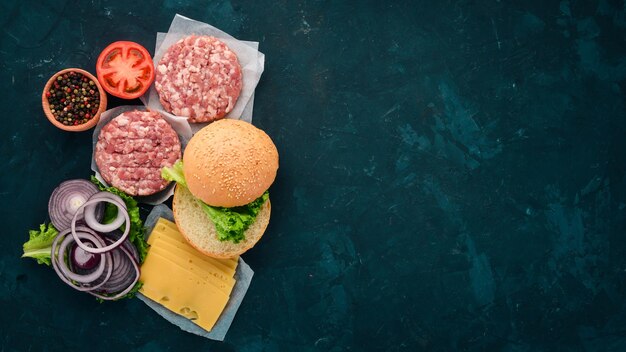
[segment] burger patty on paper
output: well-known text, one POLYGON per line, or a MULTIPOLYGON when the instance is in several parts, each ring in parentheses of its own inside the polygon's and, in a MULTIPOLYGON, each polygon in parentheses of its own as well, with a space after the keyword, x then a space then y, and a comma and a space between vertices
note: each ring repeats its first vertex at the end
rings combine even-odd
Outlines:
POLYGON ((187 117, 190 122, 207 122, 222 118, 233 109, 242 89, 242 72, 236 54, 221 41, 211 36, 200 36, 192 35, 182 39, 170 47, 159 62, 156 72, 155 87, 158 93, 161 104, 167 111, 179 116, 187 117))
POLYGON ((181 156, 181 144, 177 134, 171 126, 157 112, 139 111, 128 111, 114 118, 101 129, 96 146, 95 159, 100 173, 106 182, 130 195, 150 195, 164 189, 169 182, 161 179, 161 168, 173 165, 181 156))

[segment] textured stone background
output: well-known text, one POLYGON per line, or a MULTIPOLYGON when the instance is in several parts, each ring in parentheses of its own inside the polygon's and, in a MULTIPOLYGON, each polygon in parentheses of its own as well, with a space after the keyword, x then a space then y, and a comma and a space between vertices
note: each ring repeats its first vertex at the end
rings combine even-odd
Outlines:
POLYGON ((0 199, 3 223, 0 250, 0 350, 93 350, 336 351, 388 350, 393 351, 622 351, 626 349, 626 7, 623 0, 577 1, 372 1, 362 2, 330 1, 114 1, 0 1, 0 67, 2 126, 0 130, 0 199), (138 300, 101 304, 64 286, 50 269, 19 258, 28 230, 46 219, 48 195, 64 179, 89 176, 91 135, 62 133, 47 122, 40 108, 40 92, 48 77, 59 69, 74 66, 94 71, 95 60, 101 49, 114 40, 133 40, 153 49, 156 31, 166 31, 175 12, 209 23, 241 39, 259 41, 267 66, 256 93, 254 124, 265 129, 277 144, 282 159, 278 177, 271 190, 273 217, 264 239, 244 257, 257 274, 224 343, 215 343, 178 331, 138 300))

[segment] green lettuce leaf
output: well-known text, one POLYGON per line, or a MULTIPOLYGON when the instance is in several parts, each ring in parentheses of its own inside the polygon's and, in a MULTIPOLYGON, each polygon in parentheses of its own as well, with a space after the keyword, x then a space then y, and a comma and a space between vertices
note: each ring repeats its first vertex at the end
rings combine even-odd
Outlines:
MULTIPOLYGON (((262 205, 269 197, 267 190, 263 195, 252 202, 243 206, 229 208, 223 207, 216 207, 208 205, 197 198, 196 200, 203 210, 215 225, 216 227, 218 239, 221 241, 230 241, 237 243, 245 239, 244 233, 256 219, 262 205)), ((183 171, 183 165, 181 159, 171 167, 162 168, 161 175, 163 179, 176 182, 180 185, 187 187, 183 171)))
POLYGON ((116 219, 118 211, 117 209, 118 208, 113 205, 109 203, 105 203, 104 215, 103 216, 102 223, 104 224, 108 224, 112 222, 116 219))
POLYGON ((22 257, 28 257, 36 259, 39 264, 51 265, 51 248, 54 240, 58 234, 58 230, 50 222, 47 226, 45 223, 40 225, 39 230, 29 230, 29 239, 23 246, 23 253, 22 257))
POLYGON ((172 167, 166 167, 162 168, 161 172, 161 176, 164 180, 171 181, 175 182, 185 187, 187 187, 186 181, 184 177, 182 160, 178 160, 172 167))
POLYGON ((219 241, 230 241, 237 243, 245 239, 244 233, 256 219, 262 205, 270 197, 267 190, 263 195, 252 202, 243 206, 229 208, 209 206, 200 200, 196 199, 204 211, 216 226, 219 241))
MULTIPOLYGON (((145 239, 145 229, 139 214, 139 208, 135 199, 114 187, 105 187, 96 177, 92 175, 90 180, 101 190, 110 192, 119 196, 123 199, 126 204, 130 219, 130 231, 128 239, 137 249, 140 257, 140 263, 143 263, 148 251, 148 245, 145 239)), ((106 203, 105 212, 105 216, 103 220, 104 223, 111 222, 117 214, 117 209, 114 205, 106 203)))

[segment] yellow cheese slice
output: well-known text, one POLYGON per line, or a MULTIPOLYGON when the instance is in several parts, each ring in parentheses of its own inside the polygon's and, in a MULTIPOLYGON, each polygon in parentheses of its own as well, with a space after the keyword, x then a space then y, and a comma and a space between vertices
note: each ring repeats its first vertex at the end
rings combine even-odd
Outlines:
MULTIPOLYGON (((153 230, 164 235, 166 235, 172 238, 180 241, 186 244, 188 244, 187 240, 184 237, 180 232, 175 223, 163 218, 159 218, 153 230)), ((234 269, 238 265, 239 255, 231 258, 211 258, 217 260, 225 265, 234 269)), ((147 243, 151 244, 151 240, 149 238, 147 243)))
POLYGON ((211 264, 217 269, 224 273, 224 275, 232 277, 236 271, 236 267, 227 266, 224 262, 219 259, 209 257, 201 253, 194 248, 186 242, 181 242, 166 235, 162 234, 158 232, 154 232, 150 235, 151 239, 153 236, 152 245, 157 241, 165 242, 187 254, 187 256, 191 256, 197 258, 197 260, 203 261, 211 264))
POLYGON ((218 263, 208 260, 200 254, 192 253, 193 249, 186 248, 177 242, 173 243, 169 240, 165 238, 157 238, 153 245, 155 245, 170 252, 172 257, 176 256, 182 258, 190 264, 193 264, 213 274, 228 283, 234 281, 234 270, 223 266, 218 263))
POLYGON ((230 278, 225 276, 221 273, 217 272, 214 267, 204 267, 196 264, 192 259, 176 255, 178 254, 162 247, 162 243, 158 241, 151 247, 148 255, 154 254, 162 257, 188 271, 195 273, 200 276, 205 280, 221 290, 229 296, 236 281, 231 276, 230 278))
POLYGON ((200 252, 183 239, 177 239, 166 233, 165 234, 158 231, 156 231, 151 234, 152 242, 153 242, 157 239, 161 239, 166 241, 179 248, 184 250, 190 254, 194 255, 199 258, 207 262, 211 262, 219 268, 220 268, 229 275, 232 276, 236 270, 237 264, 230 261, 226 261, 222 259, 215 258, 207 256, 200 252))
POLYGON ((158 219, 157 224, 163 225, 168 227, 172 229, 177 232, 179 231, 178 227, 177 226, 174 222, 170 221, 167 219, 161 217, 161 218, 158 219))
MULTIPOLYGON (((184 238, 177 228, 174 223, 162 218, 159 218, 152 231, 152 233, 159 233, 180 241, 185 241, 184 238), (172 226, 169 225, 172 224, 172 226)), ((148 239, 148 243, 152 244, 151 243, 153 240, 151 235, 148 239)))
POLYGON ((194 323, 209 331, 213 328, 229 299, 228 296, 196 274, 188 271, 179 266, 168 261, 156 253, 149 253, 141 269, 140 280, 144 283, 140 290, 144 295, 174 312, 194 321, 194 323))
MULTIPOLYGON (((159 218, 153 230, 154 231, 167 235, 184 243, 189 244, 185 238, 180 232, 176 224, 164 218, 159 218)), ((239 262, 239 256, 228 258, 223 258, 217 259, 225 263, 230 263, 230 267, 236 267, 239 262)), ((147 241, 150 242, 150 240, 147 241)))

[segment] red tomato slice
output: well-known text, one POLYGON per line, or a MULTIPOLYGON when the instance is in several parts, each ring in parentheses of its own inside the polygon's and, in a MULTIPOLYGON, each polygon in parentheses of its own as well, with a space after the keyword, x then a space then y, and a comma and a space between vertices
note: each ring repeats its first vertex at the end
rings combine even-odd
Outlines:
POLYGON ((96 67, 97 77, 103 88, 109 93, 114 96, 125 99, 134 99, 143 95, 148 89, 154 80, 155 76, 154 65, 151 57, 148 51, 140 44, 128 41, 119 41, 111 44, 104 49, 98 58, 96 67))

